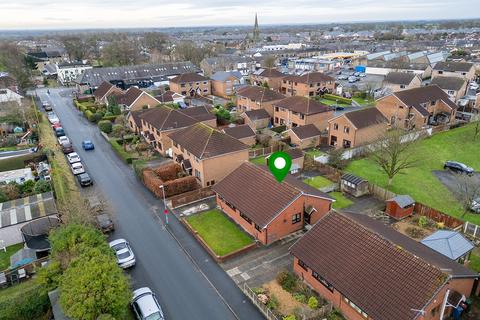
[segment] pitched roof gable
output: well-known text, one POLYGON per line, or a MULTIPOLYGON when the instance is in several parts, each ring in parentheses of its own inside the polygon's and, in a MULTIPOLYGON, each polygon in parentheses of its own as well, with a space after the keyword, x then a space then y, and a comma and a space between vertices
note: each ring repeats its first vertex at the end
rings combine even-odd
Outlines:
POLYGON ((445 90, 452 90, 457 91, 461 89, 462 87, 466 85, 466 80, 462 79, 464 78, 455 77, 439 76, 434 77, 431 82, 432 85, 436 85, 445 90))
POLYGON ((243 125, 238 125, 234 127, 228 127, 223 129, 223 132, 237 139, 240 139, 254 136, 256 135, 249 125, 245 124, 243 125))
POLYGON ((177 83, 196 82, 206 81, 210 79, 196 73, 183 73, 185 74, 181 74, 171 79, 170 78, 170 82, 177 83))
POLYGON ((265 109, 254 109, 256 110, 252 110, 244 112, 245 116, 246 116, 253 121, 255 120, 266 119, 270 119, 270 115, 268 113, 265 109))
POLYGON ((166 106, 160 106, 158 107, 150 108, 140 115, 141 119, 153 126, 156 130, 162 131, 175 129, 182 128, 192 125, 198 122, 197 120, 179 111, 180 110, 175 110, 166 106))
POLYGON ((103 99, 107 94, 114 86, 114 85, 106 81, 103 81, 100 86, 94 91, 93 95, 98 99, 103 99))
POLYGON ((302 126, 294 127, 290 129, 298 138, 302 140, 322 135, 321 134, 320 130, 315 126, 316 125, 310 124, 302 126))
POLYGON ((279 101, 274 104, 274 106, 287 109, 292 111, 301 113, 307 115, 309 115, 326 112, 333 112, 331 108, 328 106, 306 97, 298 96, 292 96, 279 101))
POLYGON ((257 166, 249 162, 245 162, 231 173, 212 187, 212 190, 248 217, 260 227, 265 227, 292 202, 303 194, 308 194, 314 196, 323 198, 329 201, 333 201, 329 196, 309 186, 289 174, 281 184, 277 181, 268 170, 268 168, 263 166, 257 166))
POLYGON ((170 134, 169 136, 174 142, 179 144, 199 159, 205 159, 243 150, 247 150, 249 147, 237 139, 210 127, 202 123, 198 123, 182 129, 181 129, 170 134))
POLYGON ((444 284, 448 277, 445 273, 403 248, 391 242, 380 235, 352 219, 349 215, 331 212, 317 222, 317 224, 290 248, 292 254, 321 276, 339 292, 368 314, 369 318, 380 320, 414 320, 418 314, 415 310, 421 310, 444 284))
POLYGON ((417 75, 413 73, 399 72, 389 72, 385 78, 385 81, 388 83, 403 85, 409 85, 417 75))
POLYGON ((445 62, 441 61, 441 62, 436 63, 433 69, 435 70, 451 72, 459 71, 460 72, 469 72, 472 67, 473 67, 473 63, 463 62, 457 62, 449 61, 445 62))
MULTIPOLYGON (((387 118, 375 107, 370 107, 372 108, 367 108, 355 111, 349 112, 343 114, 357 129, 361 129, 369 127, 375 125, 383 123, 387 124, 388 122, 387 118)), ((330 120, 331 121, 334 119, 330 120)))
POLYGON ((422 114, 425 115, 429 114, 426 110, 422 105, 426 103, 427 105, 432 101, 442 100, 445 103, 452 109, 456 109, 458 107, 450 99, 448 95, 439 87, 436 85, 430 85, 428 86, 422 87, 405 90, 392 93, 392 95, 396 96, 397 98, 408 106, 410 106, 414 108, 422 114))
POLYGON ((285 98, 285 96, 281 94, 270 89, 258 86, 245 86, 237 90, 237 95, 244 97, 257 102, 268 102, 273 101, 280 100, 285 98))

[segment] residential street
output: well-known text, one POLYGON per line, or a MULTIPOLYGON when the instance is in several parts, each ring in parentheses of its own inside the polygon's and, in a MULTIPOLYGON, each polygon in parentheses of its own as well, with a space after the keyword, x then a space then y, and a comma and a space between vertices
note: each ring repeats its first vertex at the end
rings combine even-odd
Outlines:
POLYGON ((131 242, 138 264, 129 272, 132 277, 133 289, 144 286, 150 287, 157 295, 165 313, 166 319, 206 319, 210 320, 243 319, 263 319, 262 315, 249 301, 230 278, 216 263, 184 228, 178 220, 171 215, 169 221, 168 230, 164 227, 162 202, 152 196, 136 178, 132 170, 120 160, 100 133, 96 126, 90 123, 73 107, 71 90, 65 88, 51 89, 49 96, 45 89, 36 91, 41 100, 49 101, 60 119, 68 137, 72 140, 75 150, 80 155, 88 173, 94 178, 96 190, 100 191, 110 204, 114 211, 116 230, 111 238, 124 238, 131 242), (83 139, 91 139, 95 145, 95 151, 86 152, 80 147, 83 139))

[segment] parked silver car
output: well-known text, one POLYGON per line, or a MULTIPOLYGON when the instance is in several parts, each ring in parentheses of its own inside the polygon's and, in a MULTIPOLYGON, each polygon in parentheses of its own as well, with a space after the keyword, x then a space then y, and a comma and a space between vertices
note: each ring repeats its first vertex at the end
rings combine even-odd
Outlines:
POLYGON ((133 298, 131 304, 134 312, 138 320, 163 320, 165 319, 160 305, 157 300, 155 295, 150 288, 146 287, 141 288, 137 289, 133 292, 133 298))
POLYGON ((470 209, 472 209, 470 210, 476 213, 480 213, 480 197, 473 199, 470 209))
POLYGON ((134 253, 129 244, 127 240, 123 239, 116 239, 118 240, 110 241, 109 245, 115 252, 117 260, 118 265, 122 268, 125 269, 134 266, 136 262, 134 253))

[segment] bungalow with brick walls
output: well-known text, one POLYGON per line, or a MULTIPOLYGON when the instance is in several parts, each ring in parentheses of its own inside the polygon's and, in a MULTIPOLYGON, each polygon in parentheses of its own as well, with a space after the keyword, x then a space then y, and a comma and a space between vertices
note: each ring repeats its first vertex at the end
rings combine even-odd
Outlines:
POLYGON ((265 128, 267 128, 270 124, 271 117, 265 109, 259 109, 257 110, 253 110, 247 111, 241 114, 241 116, 244 120, 245 124, 247 124, 254 130, 259 130, 265 128))
POLYGON ((140 134, 142 130, 142 124, 141 115, 151 109, 141 109, 143 110, 134 111, 130 111, 127 115, 127 124, 130 131, 136 134, 140 134))
POLYGON ((436 320, 443 319, 443 315, 448 316, 463 300, 471 295, 479 274, 455 262, 384 224, 363 214, 330 212, 322 218, 301 238, 289 249, 294 258, 293 271, 324 298, 331 302, 349 320, 363 320, 367 319, 380 320, 436 320))
POLYGON ((432 79, 437 78, 435 77, 442 76, 457 77, 462 78, 468 81, 475 79, 475 67, 473 63, 465 62, 454 62, 450 61, 442 62, 442 61, 435 64, 433 68, 432 75, 432 79))
POLYGON ((428 86, 395 92, 387 96, 381 98, 376 101, 376 107, 388 120, 390 125, 409 130, 416 129, 420 129, 429 125, 435 125, 454 122, 457 106, 443 90, 435 84, 428 86))
POLYGON ((383 83, 383 86, 393 92, 420 87, 422 85, 422 81, 420 77, 416 74, 412 73, 400 72, 396 72, 392 71, 387 74, 383 83))
POLYGON ((222 132, 232 137, 237 139, 245 144, 249 146, 252 146, 256 144, 256 135, 255 133, 249 125, 245 124, 241 125, 238 125, 234 127, 228 127, 223 129, 222 132))
POLYGON ((263 86, 266 82, 269 88, 275 91, 280 91, 282 80, 286 75, 274 68, 262 68, 250 74, 251 83, 258 86, 263 86))
POLYGON ((329 145, 337 148, 353 148, 375 141, 386 134, 388 127, 388 121, 383 114, 374 107, 345 113, 330 120, 329 121, 329 140, 329 145))
POLYGON ((170 90, 183 96, 188 96, 192 97, 196 95, 201 96, 207 96, 211 94, 211 80, 203 76, 196 73, 185 73, 170 79, 169 84, 170 90))
POLYGON ((216 194, 217 204, 224 212, 247 232, 264 245, 270 244, 292 233, 302 229, 307 224, 313 224, 331 210, 333 199, 326 194, 289 175, 280 183, 275 179, 266 166, 258 166, 249 162, 245 162, 211 188, 216 194))
POLYGON ((312 124, 302 126, 298 127, 294 127, 286 131, 286 132, 290 138, 290 143, 302 149, 306 149, 316 147, 320 144, 321 132, 316 126, 312 124))
POLYGON ((198 123, 168 134, 171 141, 173 153, 173 159, 182 165, 183 169, 188 173, 196 177, 202 187, 212 186, 249 159, 248 153, 249 146, 234 138, 203 123, 198 123))
POLYGON ((328 121, 334 117, 334 111, 328 106, 306 97, 298 96, 292 96, 294 97, 289 97, 274 103, 273 105, 274 109, 274 119, 273 124, 276 126, 286 125, 287 129, 299 126, 303 126, 309 124, 313 124, 321 131, 326 130, 328 126, 328 121))
POLYGON ((136 87, 129 87, 126 91, 122 92, 113 92, 107 95, 107 101, 111 96, 117 104, 123 108, 123 110, 134 111, 151 108, 156 106, 160 104, 160 102, 148 93, 136 87))
MULTIPOLYGON (((212 124, 211 116, 206 109, 192 110, 197 113, 195 117, 185 113, 185 110, 200 108, 203 107, 198 107, 181 110, 176 110, 163 105, 158 107, 149 109, 130 112, 129 125, 131 128, 135 126, 140 128, 139 132, 149 144, 153 146, 162 156, 172 156, 172 144, 171 140, 168 136, 168 134, 180 129, 185 128, 194 124, 204 121, 208 124, 212 124), (135 116, 140 119, 140 126, 138 126, 138 122, 135 122, 135 116), (208 114, 201 115, 206 112, 208 114)), ((195 112, 188 111, 192 114, 195 112)))
POLYGON ((119 88, 109 82, 105 81, 101 83, 101 84, 93 93, 96 102, 99 103, 107 104, 108 106, 108 96, 114 93, 118 94, 122 94, 122 89, 119 88))
POLYGON ((465 95, 467 91, 468 85, 467 81, 463 78, 457 77, 438 76, 431 80, 431 85, 436 85, 446 92, 450 98, 454 102, 456 102, 465 95))
POLYGON ((335 79, 323 73, 319 72, 310 72, 312 73, 307 73, 301 76, 293 75, 289 75, 283 78, 282 81, 280 92, 287 96, 293 96, 312 97, 320 95, 326 93, 330 93, 334 92, 335 88, 335 79))
POLYGON ((273 116, 273 103, 277 102, 285 98, 282 94, 266 88, 257 86, 245 86, 237 90, 237 110, 239 113, 254 110, 265 109, 272 118, 273 116))

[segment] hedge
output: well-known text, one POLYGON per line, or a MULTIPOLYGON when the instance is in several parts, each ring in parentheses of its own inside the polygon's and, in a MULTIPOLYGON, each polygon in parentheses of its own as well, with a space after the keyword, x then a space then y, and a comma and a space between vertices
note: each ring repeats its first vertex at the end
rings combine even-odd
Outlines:
POLYGON ((324 98, 328 100, 337 101, 343 103, 350 104, 352 103, 352 99, 345 98, 343 97, 331 94, 324 94, 323 97, 324 98))
POLYGON ((90 121, 93 122, 94 118, 94 114, 89 110, 85 110, 84 113, 85 117, 90 121))
POLYGON ((101 119, 103 120, 107 120, 113 122, 115 121, 118 116, 116 115, 106 115, 101 119))
POLYGON ((127 164, 131 164, 132 162, 133 161, 137 159, 137 157, 135 157, 124 150, 122 145, 118 143, 119 142, 115 139, 110 139, 109 142, 112 146, 114 150, 127 164))
POLYGON ((112 122, 111 122, 107 120, 102 120, 98 122, 98 126, 101 131, 108 134, 112 132, 112 122))
POLYGON ((32 279, 16 286, 25 286, 22 289, 13 287, 3 290, 11 290, 15 289, 19 290, 9 296, 5 295, 0 298, 0 319, 6 319, 27 320, 44 318, 50 306, 50 302, 46 290, 40 284, 34 283, 30 283, 30 281, 36 281, 32 279))

